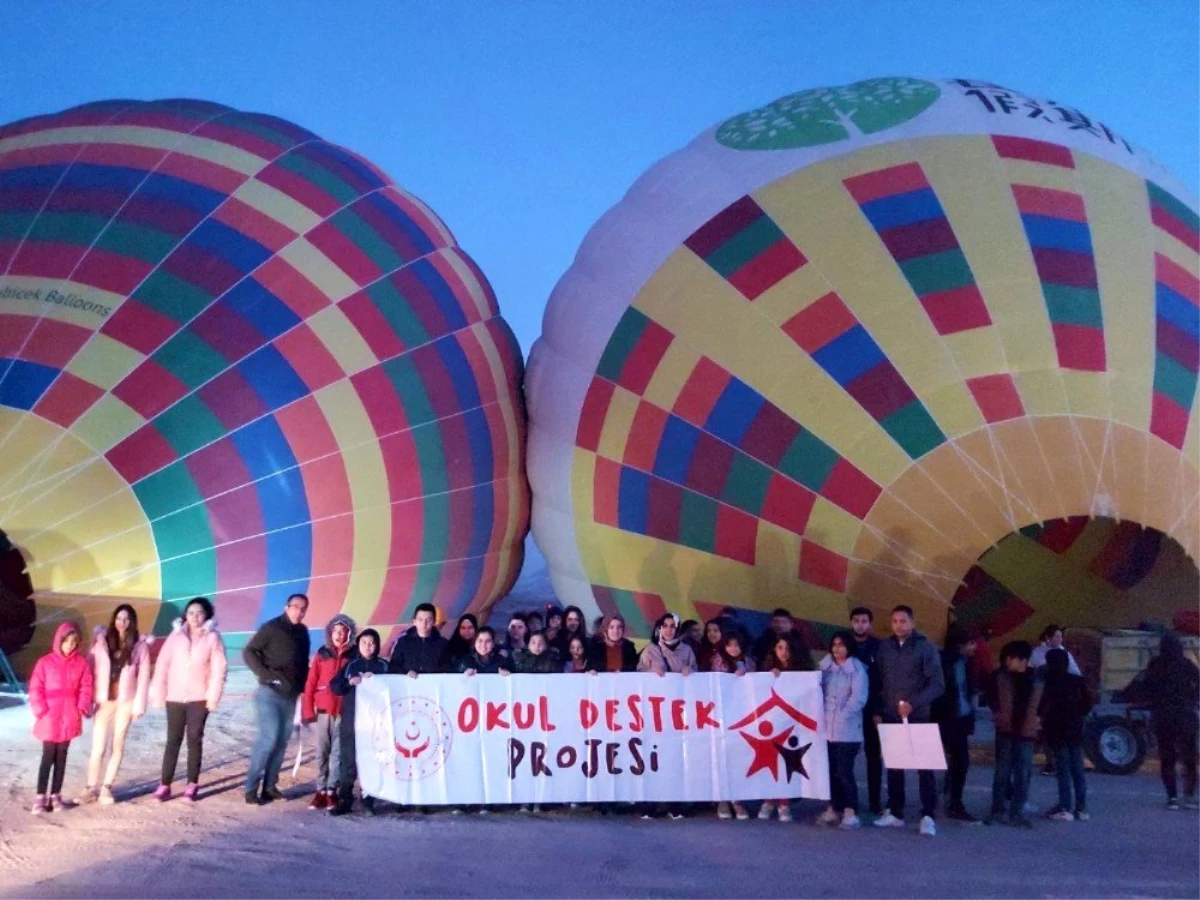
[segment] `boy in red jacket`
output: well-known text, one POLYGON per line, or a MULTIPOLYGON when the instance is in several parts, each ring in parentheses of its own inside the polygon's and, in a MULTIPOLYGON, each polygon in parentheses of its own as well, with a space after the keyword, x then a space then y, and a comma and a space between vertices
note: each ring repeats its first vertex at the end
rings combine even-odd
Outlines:
POLYGON ((357 625, 346 615, 337 615, 330 620, 325 629, 325 643, 313 656, 301 701, 301 720, 304 725, 315 726, 317 738, 317 757, 318 771, 317 790, 309 805, 310 809, 323 809, 335 805, 341 765, 339 740, 339 733, 342 699, 330 690, 330 684, 356 654, 353 638, 357 625))

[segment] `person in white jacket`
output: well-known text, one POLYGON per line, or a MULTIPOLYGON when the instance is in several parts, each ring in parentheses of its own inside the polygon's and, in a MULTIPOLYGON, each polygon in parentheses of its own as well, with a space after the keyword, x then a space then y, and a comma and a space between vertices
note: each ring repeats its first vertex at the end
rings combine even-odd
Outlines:
POLYGON ((868 698, 868 674, 865 666, 853 655, 854 637, 849 631, 837 631, 830 640, 829 653, 820 663, 825 710, 825 723, 830 775, 831 803, 818 819, 819 824, 837 824, 844 829, 859 828, 860 822, 856 813, 858 806, 858 791, 854 773, 854 763, 863 740, 862 713, 868 698))

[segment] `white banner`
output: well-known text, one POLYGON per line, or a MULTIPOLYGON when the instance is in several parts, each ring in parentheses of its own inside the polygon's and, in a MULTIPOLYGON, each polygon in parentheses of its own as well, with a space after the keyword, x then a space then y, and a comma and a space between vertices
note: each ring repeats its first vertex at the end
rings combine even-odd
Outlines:
POLYGON ((639 801, 702 801, 830 797, 820 673, 753 674, 742 677, 720 674, 666 675, 632 673, 595 675, 465 675, 379 676, 361 682, 356 695, 356 747, 359 778, 365 794, 402 804, 482 804, 639 801))

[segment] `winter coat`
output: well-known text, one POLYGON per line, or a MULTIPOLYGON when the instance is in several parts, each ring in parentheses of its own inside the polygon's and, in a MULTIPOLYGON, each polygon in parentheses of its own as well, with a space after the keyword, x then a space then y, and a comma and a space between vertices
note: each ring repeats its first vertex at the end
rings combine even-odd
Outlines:
POLYGON ((335 717, 341 715, 342 699, 331 692, 330 685, 333 679, 357 654, 354 638, 356 626, 353 620, 344 615, 335 615, 325 626, 325 642, 313 656, 301 698, 301 721, 307 723, 315 722, 319 713, 324 713, 335 717), (349 630, 347 641, 341 648, 335 648, 332 636, 333 629, 337 624, 345 625, 349 630))
POLYGON ((1043 685, 1041 700, 1037 710, 1041 722, 1043 738, 1048 746, 1054 748, 1080 744, 1083 738, 1084 721, 1093 704, 1084 679, 1079 675, 1069 674, 1064 677, 1047 677, 1043 685))
POLYGON ((860 641, 856 638, 850 652, 865 666, 868 677, 868 701, 864 711, 865 715, 879 715, 880 703, 880 681, 877 663, 877 657, 882 641, 869 633, 864 641, 860 641))
MULTIPOLYGON (((122 668, 118 678, 117 702, 133 702, 132 712, 135 718, 142 716, 147 708, 151 674, 150 646, 155 640, 153 636, 142 635, 132 648, 129 660, 122 668)), ((94 630, 94 642, 88 657, 94 681, 96 706, 109 699, 109 687, 111 679, 112 661, 106 638, 107 628, 98 625, 94 630)))
POLYGON ((869 697, 869 680, 866 667, 855 656, 850 656, 839 666, 829 654, 820 661, 821 681, 824 698, 826 737, 829 742, 854 743, 863 741, 863 720, 862 713, 869 697))
POLYGON ((459 661, 458 672, 463 673, 473 669, 477 674, 499 674, 502 670, 510 673, 513 669, 513 664, 509 658, 497 650, 492 653, 486 662, 480 659, 477 653, 473 651, 459 661))
POLYGON ((589 646, 589 668, 599 672, 633 672, 637 670, 638 662, 638 653, 632 641, 623 637, 620 646, 621 658, 620 668, 615 669, 608 668, 607 651, 607 643, 603 638, 593 639, 589 646))
POLYGON ((253 671, 261 685, 269 687, 282 697, 295 698, 300 695, 307 680, 309 664, 310 638, 307 629, 302 625, 293 625, 284 613, 262 625, 243 649, 243 658, 247 666, 253 671))
POLYGON ((522 673, 548 674, 561 672, 561 665, 555 653, 548 647, 541 655, 535 655, 526 649, 515 651, 513 658, 516 672, 522 673))
POLYGON ((880 677, 880 705, 877 712, 886 722, 900 722, 897 707, 900 701, 905 701, 913 708, 908 718, 913 722, 930 722, 932 703, 946 690, 938 650, 923 634, 914 630, 902 646, 895 635, 881 642, 876 659, 880 677))
POLYGON ((668 672, 679 673, 685 667, 692 671, 697 670, 697 661, 694 653, 690 646, 682 641, 673 649, 654 642, 647 644, 642 650, 637 667, 638 672, 668 672))
POLYGON ((1197 704, 1200 700, 1200 669, 1180 651, 1176 652, 1162 652, 1151 660, 1143 677, 1135 680, 1125 692, 1127 699, 1145 702, 1151 710, 1153 722, 1163 724, 1193 721, 1196 717, 1197 704))
POLYGON ((942 667, 945 693, 933 703, 933 719, 942 725, 948 725, 960 719, 966 720, 967 735, 974 732, 975 715, 974 700, 975 691, 974 678, 970 661, 964 657, 956 649, 946 648, 942 655, 942 667), (960 662, 963 666, 965 683, 963 699, 971 711, 965 716, 959 716, 960 687, 955 676, 955 668, 960 662))
POLYGON ((89 664, 78 647, 68 655, 63 655, 61 648, 64 638, 73 632, 81 639, 78 627, 71 622, 63 622, 56 629, 52 650, 37 661, 31 674, 29 684, 29 704, 35 719, 33 734, 38 740, 57 743, 68 742, 82 733, 82 719, 91 715, 93 707, 93 678, 89 664))
POLYGON ((1043 680, 1033 672, 1013 673, 1002 667, 994 672, 989 697, 994 716, 995 735, 1017 740, 1032 741, 1037 737, 1039 726, 1038 712, 1043 692, 1043 680), (1028 689, 1029 695, 1023 713, 1019 715, 1019 692, 1028 689))
POLYGON ((331 679, 330 686, 331 693, 340 700, 341 716, 339 727, 339 734, 353 741, 355 718, 355 696, 357 685, 350 684, 350 679, 368 673, 375 675, 384 675, 388 673, 388 662, 377 656, 369 659, 356 655, 331 679))
POLYGON ((171 634, 165 640, 158 657, 150 687, 151 704, 161 707, 164 703, 204 702, 213 709, 221 699, 227 671, 227 662, 225 648, 214 618, 205 621, 200 638, 192 640, 183 619, 175 619, 171 634))
POLYGON ((441 667, 447 643, 446 639, 434 628, 426 638, 421 638, 414 627, 398 639, 391 654, 388 670, 390 674, 406 674, 411 671, 420 674, 434 674, 442 671, 441 667))

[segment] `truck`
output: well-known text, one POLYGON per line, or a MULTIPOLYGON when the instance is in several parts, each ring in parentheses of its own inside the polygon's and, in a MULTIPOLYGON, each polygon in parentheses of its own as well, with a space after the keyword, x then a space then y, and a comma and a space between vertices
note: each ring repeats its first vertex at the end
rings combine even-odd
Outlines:
MULTIPOLYGON (((1157 654, 1162 634, 1158 630, 1124 629, 1102 630, 1073 627, 1067 632, 1065 646, 1077 660, 1092 696, 1097 701, 1085 722, 1083 747, 1085 755, 1098 772, 1121 775, 1138 771, 1154 742, 1148 709, 1127 699, 1131 684, 1143 676, 1150 661, 1157 654)), ((1196 663, 1200 663, 1200 637, 1181 635, 1185 653, 1196 663)))

